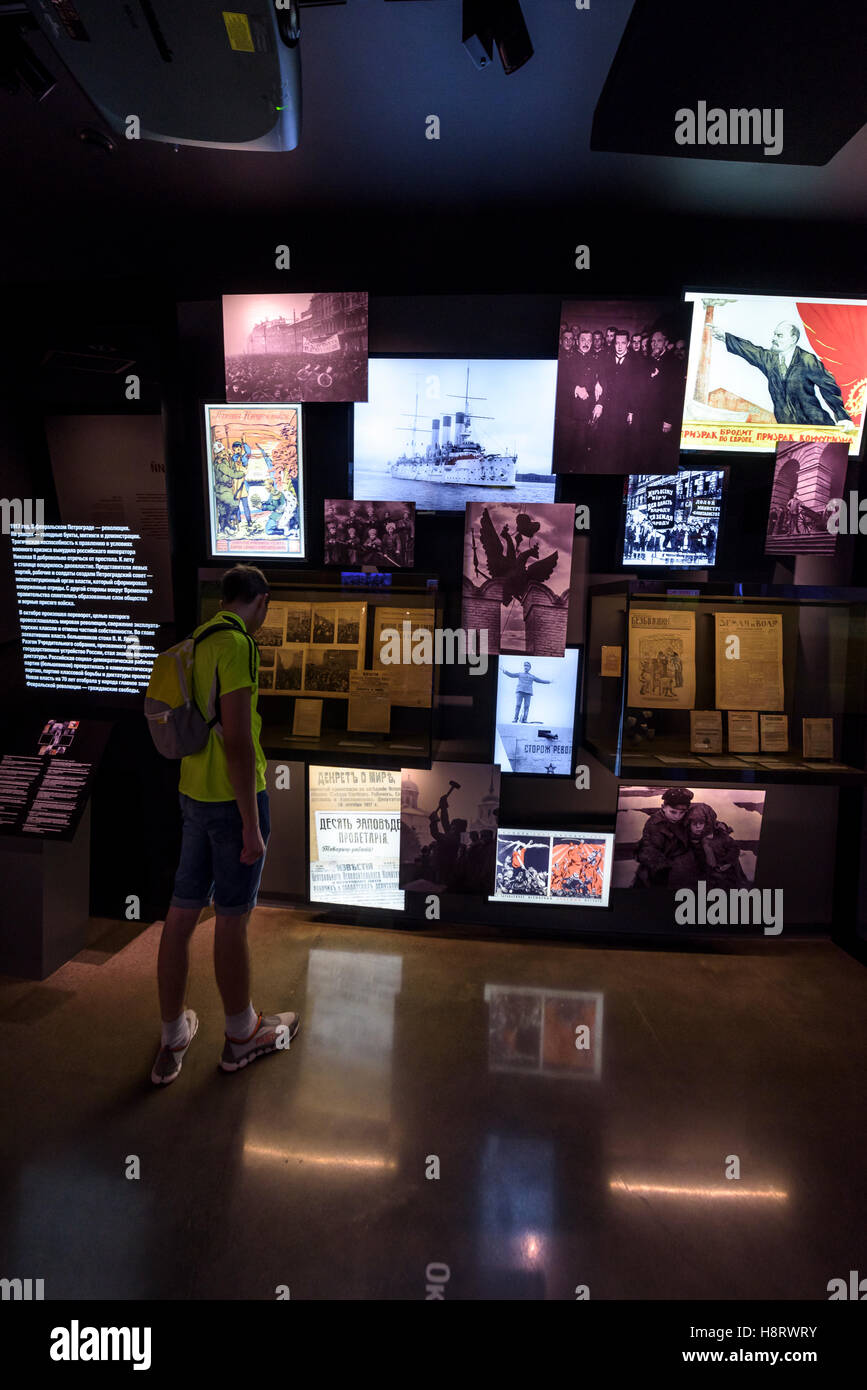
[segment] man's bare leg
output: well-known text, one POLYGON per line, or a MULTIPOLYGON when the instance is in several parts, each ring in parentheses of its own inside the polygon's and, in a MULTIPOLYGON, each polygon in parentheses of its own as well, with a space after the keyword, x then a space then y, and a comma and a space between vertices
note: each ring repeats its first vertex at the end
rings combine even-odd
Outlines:
POLYGON ((158 986, 161 1014, 164 1023, 173 1023, 183 1012, 189 970, 189 943, 201 913, 201 908, 180 908, 172 906, 168 909, 161 937, 158 956, 158 986))
POLYGON ((249 949, 247 939, 247 927, 250 913, 236 916, 216 916, 214 936, 214 965, 217 985, 223 1001, 226 1016, 238 1015, 246 1010, 251 1000, 249 949))

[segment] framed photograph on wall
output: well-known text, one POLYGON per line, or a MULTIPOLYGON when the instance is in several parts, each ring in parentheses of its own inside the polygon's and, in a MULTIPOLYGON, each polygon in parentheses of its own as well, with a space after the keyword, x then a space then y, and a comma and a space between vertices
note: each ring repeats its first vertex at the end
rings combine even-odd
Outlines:
POLYGON ((562 657, 498 656, 495 737, 493 761, 499 765, 503 774, 524 774, 548 776, 572 776, 576 698, 580 675, 581 648, 568 648, 562 657))
POLYGON ((316 293, 240 294, 222 296, 226 399, 228 403, 293 401, 342 402, 367 400, 368 294, 360 291, 333 291, 316 293))
POLYGON ((490 502, 554 503, 557 483, 552 471, 556 363, 552 360, 393 358, 373 357, 369 363, 370 388, 367 403, 355 405, 352 486, 354 501, 400 499, 414 502, 418 510, 463 511, 469 502, 486 500, 490 502))

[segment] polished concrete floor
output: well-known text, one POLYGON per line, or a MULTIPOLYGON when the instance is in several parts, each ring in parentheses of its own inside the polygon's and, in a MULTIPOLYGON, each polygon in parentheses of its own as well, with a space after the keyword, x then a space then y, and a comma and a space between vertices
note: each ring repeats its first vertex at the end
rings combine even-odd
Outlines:
POLYGON ((829 943, 762 941, 738 954, 588 948, 578 944, 473 941, 329 924, 306 912, 259 908, 251 926, 257 1008, 300 1010, 303 1027, 292 1047, 232 1076, 217 1072, 224 1024, 211 966, 211 923, 201 923, 194 938, 189 1002, 201 1019, 179 1081, 159 1092, 147 1080, 158 1040, 154 975, 159 929, 117 925, 45 983, 0 980, 0 1047, 3 1055, 0 1277, 44 1278, 46 1299, 272 1299, 286 1285, 293 1299, 425 1299, 428 1281, 439 1278, 445 1299, 572 1299, 583 1284, 592 1299, 827 1299, 826 1282, 863 1266, 867 1207, 864 1100, 867 1071, 867 971, 829 943), (140 1177, 126 1177, 131 1155, 139 1159, 140 1177))

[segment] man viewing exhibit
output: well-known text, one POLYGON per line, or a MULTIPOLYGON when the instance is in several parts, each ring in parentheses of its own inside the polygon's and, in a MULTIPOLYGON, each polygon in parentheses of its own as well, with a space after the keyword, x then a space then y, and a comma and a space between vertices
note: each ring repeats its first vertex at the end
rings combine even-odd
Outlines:
POLYGON ((184 1005, 188 976, 189 942, 203 908, 214 902, 214 971, 225 1010, 225 1044, 219 1066, 225 1071, 237 1071, 264 1054, 287 1047, 300 1023, 294 1011, 268 1015, 255 1012, 250 995, 250 960, 247 939, 248 918, 256 903, 270 829, 269 799, 265 786, 265 759, 259 740, 261 721, 257 708, 259 654, 252 635, 263 626, 270 594, 264 574, 252 565, 237 565, 222 577, 220 616, 202 625, 194 632, 193 693, 202 714, 213 709, 205 748, 182 759, 179 789, 183 826, 181 857, 159 947, 158 980, 162 1025, 161 1046, 150 1076, 156 1085, 167 1085, 177 1078, 198 1027, 197 1013, 184 1005))

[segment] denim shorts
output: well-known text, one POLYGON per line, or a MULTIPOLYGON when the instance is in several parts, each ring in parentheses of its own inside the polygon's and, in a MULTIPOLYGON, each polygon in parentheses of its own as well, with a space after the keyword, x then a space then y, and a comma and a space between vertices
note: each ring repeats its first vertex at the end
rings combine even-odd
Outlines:
MULTIPOLYGON (((193 799, 181 793, 179 797, 183 821, 182 848, 170 905, 180 908, 202 908, 213 900, 216 912, 225 916, 242 915, 255 907, 265 856, 249 866, 239 861, 243 846, 241 814, 235 801, 205 802, 193 799)), ((263 790, 257 794, 260 831, 266 847, 270 836, 270 811, 267 791, 263 790)))

